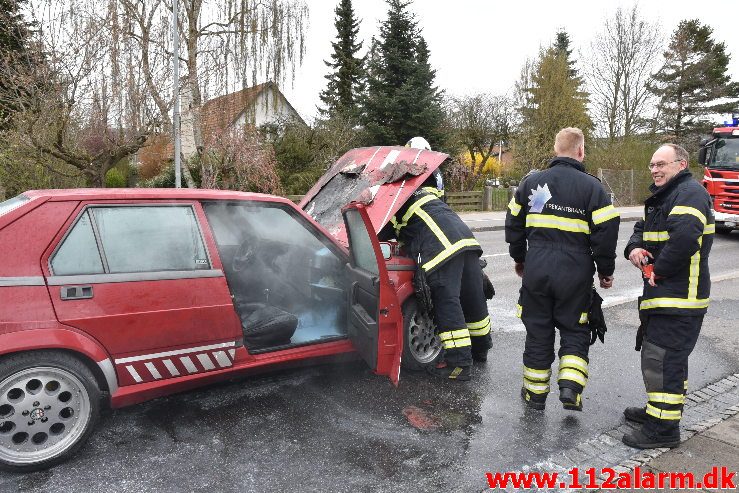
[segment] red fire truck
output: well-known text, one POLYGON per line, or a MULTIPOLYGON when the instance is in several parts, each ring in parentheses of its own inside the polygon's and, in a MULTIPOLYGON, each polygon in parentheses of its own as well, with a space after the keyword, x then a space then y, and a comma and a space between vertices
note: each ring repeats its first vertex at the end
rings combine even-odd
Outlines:
POLYGON ((715 213, 716 233, 728 234, 735 229, 739 229, 739 112, 732 114, 732 123, 721 127, 714 128, 710 139, 702 140, 699 152, 699 161, 704 167, 704 173, 703 184, 711 196, 715 213))

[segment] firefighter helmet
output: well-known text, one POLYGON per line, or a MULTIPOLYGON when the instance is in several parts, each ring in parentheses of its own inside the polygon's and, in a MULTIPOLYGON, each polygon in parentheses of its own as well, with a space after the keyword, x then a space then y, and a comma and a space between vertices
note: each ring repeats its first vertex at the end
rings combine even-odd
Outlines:
POLYGON ((428 142, 425 138, 418 136, 409 140, 405 145, 405 147, 427 150, 431 150, 430 144, 428 142))

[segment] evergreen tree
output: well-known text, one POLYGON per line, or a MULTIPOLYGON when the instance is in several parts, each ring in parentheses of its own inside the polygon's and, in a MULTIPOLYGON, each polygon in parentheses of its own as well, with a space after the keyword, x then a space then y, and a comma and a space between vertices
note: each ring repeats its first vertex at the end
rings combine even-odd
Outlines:
POLYGON ((435 148, 441 144, 441 126, 443 118, 440 93, 434 85, 435 73, 430 67, 428 46, 421 35, 415 18, 407 9, 409 3, 398 0, 388 0, 389 9, 387 19, 380 24, 380 40, 373 40, 368 63, 368 82, 365 102, 364 123, 370 144, 378 145, 401 145, 414 136, 424 136, 435 148))
POLYGON ((554 46, 555 50, 564 57, 567 61, 569 69, 570 77, 577 78, 577 71, 575 68, 576 60, 572 60, 571 57, 573 51, 570 47, 570 39, 568 33, 564 29, 560 29, 556 34, 554 46))
POLYGON ((336 15, 334 24, 337 32, 337 40, 332 42, 333 52, 331 56, 331 61, 324 62, 332 71, 324 77, 328 80, 326 89, 321 93, 320 98, 325 106, 320 112, 325 116, 332 117, 338 115, 353 118, 359 115, 358 101, 363 90, 364 70, 364 58, 355 56, 362 47, 362 42, 357 40, 359 29, 359 21, 356 19, 351 0, 341 0, 334 11, 336 15))
POLYGON ((588 95, 581 90, 579 79, 570 77, 570 69, 566 55, 554 46, 542 53, 534 68, 527 91, 526 106, 520 109, 521 119, 519 130, 514 141, 514 151, 517 163, 523 169, 542 167, 553 154, 554 137, 559 130, 566 127, 577 127, 583 130, 587 138, 593 124, 587 112, 588 95))
POLYGON ((10 81, 11 74, 15 74, 20 70, 32 64, 29 53, 29 45, 31 41, 31 32, 32 24, 25 22, 21 13, 21 4, 26 3, 26 0, 0 0, 0 128, 7 126, 8 120, 19 107, 20 96, 17 85, 10 81))
POLYGON ((661 126, 664 131, 673 135, 680 141, 684 141, 686 136, 705 129, 709 124, 705 117, 710 114, 729 112, 736 109, 739 104, 739 83, 731 81, 727 72, 730 56, 726 51, 724 43, 716 43, 712 38, 712 27, 701 25, 700 20, 682 20, 673 34, 667 50, 664 54, 665 61, 662 67, 653 77, 654 81, 649 88, 660 100, 661 126))

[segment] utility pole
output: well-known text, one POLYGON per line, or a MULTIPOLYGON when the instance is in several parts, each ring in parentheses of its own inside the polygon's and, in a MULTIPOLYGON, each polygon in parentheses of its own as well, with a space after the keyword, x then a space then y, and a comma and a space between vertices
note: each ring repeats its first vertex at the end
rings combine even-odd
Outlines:
POLYGON ((181 166, 180 103, 179 76, 179 54, 178 17, 178 0, 173 0, 172 5, 172 27, 173 49, 173 86, 174 96, 173 121, 174 143, 175 188, 181 188, 181 166))

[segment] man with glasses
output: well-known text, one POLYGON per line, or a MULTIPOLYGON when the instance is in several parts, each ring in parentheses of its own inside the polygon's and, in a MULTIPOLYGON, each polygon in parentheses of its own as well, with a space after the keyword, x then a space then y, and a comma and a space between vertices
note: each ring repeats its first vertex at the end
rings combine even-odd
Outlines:
POLYGON ((641 428, 625 435, 622 442, 635 448, 677 447, 680 442, 679 426, 687 388, 688 358, 696 343, 709 302, 710 280, 708 261, 715 227, 710 198, 707 192, 692 176, 688 168, 688 152, 676 144, 664 144, 654 154, 649 165, 654 184, 650 186, 651 196, 645 200, 645 218, 635 224, 634 231, 625 249, 625 255, 634 266, 643 270, 644 283, 643 294, 639 301, 641 342, 637 340, 637 347, 641 344, 641 368, 648 399, 645 407, 630 407, 624 410, 625 419, 642 424, 641 428))

